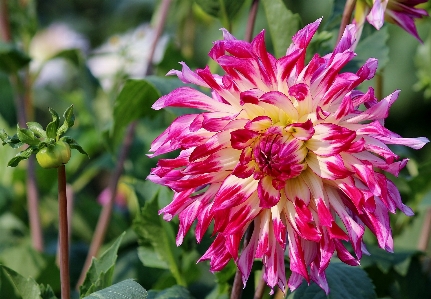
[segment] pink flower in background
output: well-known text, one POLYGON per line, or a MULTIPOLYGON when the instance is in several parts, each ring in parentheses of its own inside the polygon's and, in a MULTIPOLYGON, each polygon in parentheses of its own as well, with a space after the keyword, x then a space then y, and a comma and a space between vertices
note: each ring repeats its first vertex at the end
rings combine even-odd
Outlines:
POLYGON ((366 18, 368 22, 374 26, 378 30, 382 27, 385 20, 391 23, 396 24, 415 37, 419 40, 421 40, 418 34, 414 21, 415 18, 421 18, 429 15, 424 9, 414 8, 419 4, 427 2, 427 0, 372 0, 372 4, 370 0, 362 0, 358 1, 357 10, 357 16, 356 21, 360 23, 361 16, 367 15, 366 18))
POLYGON ((317 54, 305 65, 306 48, 321 22, 317 20, 297 33, 285 56, 277 59, 267 52, 262 31, 251 43, 239 40, 223 29, 224 40, 215 42, 209 54, 224 71, 224 75, 212 74, 208 68, 192 71, 183 63, 182 71, 171 70, 168 75, 177 75, 184 83, 192 83, 212 90, 212 97, 189 87, 181 87, 160 98, 152 107, 157 110, 167 107, 183 107, 201 109, 203 113, 180 115, 152 144, 150 158, 180 149, 179 157, 171 159, 160 159, 147 179, 170 188, 175 191, 173 201, 160 211, 166 221, 179 214, 180 225, 176 240, 178 246, 196 219, 195 237, 199 243, 210 224, 214 222, 213 243, 200 260, 210 260, 211 271, 220 271, 232 258, 241 272, 244 285, 249 277, 254 259, 262 259, 264 266, 264 279, 272 289, 277 285, 285 292, 287 286, 294 291, 303 280, 316 282, 325 292, 329 292, 325 271, 334 252, 348 265, 358 265, 365 248, 362 239, 366 226, 376 235, 380 247, 392 252, 393 246, 388 212, 395 213, 396 207, 408 215, 413 215, 412 210, 403 204, 396 186, 382 174, 383 170, 395 175, 406 165, 407 159, 402 160, 388 148, 387 144, 397 144, 419 149, 429 141, 425 138, 403 138, 384 127, 384 121, 399 92, 395 92, 380 101, 376 100, 372 87, 365 93, 355 89, 360 83, 373 77, 377 68, 377 59, 370 58, 356 73, 338 73, 355 55, 352 49, 356 27, 349 25, 334 51, 322 57, 317 54), (241 240, 250 228, 250 241, 240 254, 241 240), (289 255, 291 275, 287 281, 285 271, 285 254, 289 255), (345 247, 345 242, 351 242, 355 257, 345 247))

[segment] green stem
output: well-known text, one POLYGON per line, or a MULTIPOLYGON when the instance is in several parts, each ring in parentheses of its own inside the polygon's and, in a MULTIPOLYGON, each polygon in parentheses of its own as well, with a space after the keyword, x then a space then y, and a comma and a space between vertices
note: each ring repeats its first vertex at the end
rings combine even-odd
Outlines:
POLYGON ((66 184, 66 180, 65 165, 61 165, 63 166, 58 167, 58 184, 59 218, 59 237, 60 259, 60 271, 61 293, 61 299, 70 299, 70 283, 69 260, 69 247, 68 220, 67 207, 66 184))

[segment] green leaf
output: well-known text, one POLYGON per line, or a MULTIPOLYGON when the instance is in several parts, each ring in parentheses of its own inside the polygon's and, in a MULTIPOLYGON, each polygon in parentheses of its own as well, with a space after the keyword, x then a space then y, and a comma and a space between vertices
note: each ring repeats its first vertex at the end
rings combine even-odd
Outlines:
POLYGON ((63 116, 65 120, 61 127, 57 130, 56 135, 57 139, 61 137, 69 128, 73 126, 75 121, 75 117, 73 111, 73 105, 72 105, 64 112, 63 116))
POLYGON ((276 57, 280 57, 285 56, 287 49, 291 43, 291 39, 293 35, 297 32, 300 26, 301 20, 299 14, 293 14, 285 5, 282 0, 262 0, 267 20, 269 25, 269 29, 273 44, 276 57))
POLYGON ((30 156, 35 150, 33 147, 30 147, 25 150, 20 152, 16 155, 8 162, 8 166, 12 167, 16 167, 19 163, 21 161, 29 158, 30 156))
POLYGON ((93 258, 92 263, 86 275, 85 279, 83 283, 80 287, 80 298, 87 296, 94 292, 98 291, 107 287, 112 284, 112 278, 118 251, 121 241, 125 233, 123 233, 99 258, 93 258))
POLYGON ((228 0, 196 0, 195 2, 201 7, 203 11, 210 15, 223 20, 227 20, 232 23, 232 20, 237 14, 241 8, 245 1, 246 0, 234 0, 236 1, 228 0))
POLYGON ((40 290, 39 286, 34 279, 30 277, 26 278, 21 275, 13 270, 1 264, 0 267, 4 271, 11 281, 14 286, 22 297, 22 299, 42 299, 40 290))
POLYGON ((28 64, 31 60, 27 55, 19 50, 11 44, 0 41, 0 70, 10 74, 11 73, 16 73, 20 69, 28 64))
POLYGON ((301 284, 299 288, 292 293, 286 298, 291 299, 322 299, 326 298, 337 299, 375 299, 377 296, 374 290, 374 286, 364 270, 358 267, 353 267, 340 262, 331 262, 326 271, 326 275, 329 287, 329 295, 327 296, 323 290, 318 285, 313 282, 308 286, 305 281, 301 284))
POLYGON ((28 144, 32 146, 37 146, 40 142, 40 141, 31 130, 23 128, 20 128, 18 125, 17 128, 17 135, 21 142, 24 143, 28 144))
POLYGON ((128 279, 96 292, 84 298, 85 299, 120 299, 118 298, 125 299, 147 299, 148 295, 147 291, 140 285, 132 279, 128 279))
POLYGON ((131 122, 145 116, 151 116, 155 114, 151 107, 154 102, 160 97, 160 94, 152 84, 145 80, 127 80, 125 85, 116 99, 114 106, 114 120, 113 137, 118 136, 127 125, 131 122))
POLYGON ((51 115, 53 120, 48 125, 47 124, 46 131, 48 138, 56 139, 57 135, 57 131, 59 124, 59 117, 56 111, 51 108, 49 108, 49 111, 51 115))
POLYGON ((159 207, 158 200, 160 193, 159 191, 152 200, 146 203, 142 209, 140 214, 138 214, 134 222, 134 229, 141 240, 139 241, 145 241, 150 243, 160 260, 164 261, 168 266, 172 274, 175 278, 178 284, 182 285, 186 284, 185 279, 179 269, 179 261, 180 249, 175 246, 175 237, 174 232, 170 224, 163 220, 158 214, 159 207))
POLYGON ((39 123, 35 122, 26 122, 28 129, 32 131, 36 136, 40 138, 40 137, 45 138, 47 137, 45 130, 43 128, 39 123))
POLYGON ((138 249, 138 255, 139 259, 143 264, 144 266, 152 268, 165 269, 169 269, 169 265, 163 260, 161 258, 155 251, 154 248, 145 246, 140 246, 138 249))
POLYGON ((0 133, 0 138, 2 141, 2 145, 8 144, 10 146, 15 149, 21 147, 23 144, 20 140, 16 134, 12 136, 10 136, 3 130, 1 130, 0 133))
POLYGON ((188 290, 185 288, 177 285, 161 291, 156 291, 150 290, 148 293, 148 298, 146 299, 194 299, 190 294, 188 290))
POLYGON ((423 44, 418 45, 417 51, 414 60, 415 64, 417 68, 417 72, 416 73, 419 80, 414 86, 415 91, 424 90, 424 96, 427 100, 431 98, 431 34, 430 32, 427 38, 423 44))
POLYGON ((383 69, 389 61, 389 47, 387 46, 387 42, 389 38, 389 34, 386 26, 368 36, 364 39, 359 42, 355 51, 357 55, 353 60, 356 64, 358 68, 362 66, 370 57, 378 58, 378 64, 379 70, 383 69))
POLYGON ((39 285, 40 289, 41 295, 40 295, 42 299, 58 299, 55 295, 54 291, 52 290, 51 286, 47 285, 46 287, 42 284, 39 285))
POLYGON ((375 265, 381 271, 386 274, 393 268, 399 275, 405 276, 407 272, 412 258, 421 252, 415 251, 399 251, 394 253, 390 253, 376 246, 372 245, 368 245, 367 249, 371 255, 364 255, 361 260, 361 267, 366 268, 375 265))
POLYGON ((77 150, 82 154, 86 155, 88 158, 89 156, 81 146, 72 138, 68 136, 64 136, 59 139, 61 140, 69 144, 69 145, 72 149, 76 149, 77 150))

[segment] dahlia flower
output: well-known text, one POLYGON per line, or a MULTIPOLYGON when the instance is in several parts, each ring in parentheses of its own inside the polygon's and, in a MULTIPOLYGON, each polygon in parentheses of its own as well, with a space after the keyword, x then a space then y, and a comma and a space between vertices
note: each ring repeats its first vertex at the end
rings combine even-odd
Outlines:
POLYGON ((414 21, 415 18, 421 18, 429 14, 423 9, 415 8, 416 5, 427 2, 427 0, 361 0, 357 2, 356 11, 356 21, 360 24, 364 22, 364 18, 365 14, 368 22, 378 30, 383 26, 384 20, 396 24, 421 41, 416 28, 414 21))
POLYGON ((366 226, 376 235, 380 247, 392 252, 393 246, 388 212, 395 213, 396 207, 408 215, 413 215, 412 210, 403 204, 396 186, 381 172, 386 171, 395 175, 406 165, 407 159, 401 160, 386 144, 399 144, 418 149, 429 141, 425 138, 403 138, 384 127, 384 120, 399 91, 395 92, 378 102, 371 87, 366 93, 354 89, 362 82, 374 77, 378 60, 371 58, 355 73, 338 73, 356 55, 351 49, 354 42, 355 25, 349 25, 334 51, 322 57, 316 54, 307 65, 304 61, 307 47, 320 24, 320 19, 301 30, 294 36, 285 56, 277 59, 266 51, 263 31, 250 43, 238 40, 223 28, 223 40, 216 41, 209 54, 224 71, 224 75, 212 74, 207 66, 194 72, 183 63, 182 71, 171 70, 168 74, 178 76, 183 82, 195 84, 212 90, 212 97, 189 87, 181 87, 160 98, 152 107, 157 110, 166 107, 184 107, 200 109, 204 112, 179 116, 152 144, 150 157, 181 149, 178 158, 160 160, 147 179, 170 188, 174 191, 173 201, 158 212, 168 221, 178 214, 180 223, 176 241, 177 245, 181 244, 185 235, 196 219, 195 235, 199 243, 212 221, 214 241, 200 260, 210 260, 210 271, 219 271, 233 258, 241 273, 244 285, 249 277, 254 259, 261 259, 264 266, 263 277, 271 289, 277 285, 283 290, 297 288, 303 280, 315 282, 328 293, 325 271, 335 251, 343 263, 356 266, 366 249, 362 240, 366 226), (248 244, 239 253, 240 243, 248 228, 250 237, 248 244), (291 275, 287 281, 285 272, 285 256, 289 256, 291 275), (345 248, 345 242, 350 242, 354 251, 354 256, 345 248))

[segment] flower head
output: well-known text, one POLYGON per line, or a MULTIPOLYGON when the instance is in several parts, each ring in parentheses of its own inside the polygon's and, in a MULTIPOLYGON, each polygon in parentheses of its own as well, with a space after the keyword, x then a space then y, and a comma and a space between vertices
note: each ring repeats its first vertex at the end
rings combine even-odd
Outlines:
POLYGON ((365 93, 355 89, 360 83, 373 77, 377 67, 377 60, 371 58, 355 73, 340 73, 341 69, 356 55, 351 49, 354 42, 355 25, 349 25, 334 52, 321 57, 317 54, 305 65, 306 48, 321 22, 318 20, 297 32, 285 56, 277 59, 266 51, 263 31, 250 43, 237 39, 224 29, 224 39, 215 43, 209 54, 226 73, 222 76, 211 73, 208 68, 192 71, 183 63, 182 71, 170 71, 183 81, 212 89, 212 98, 190 87, 181 87, 160 98, 152 107, 157 110, 168 106, 197 108, 205 112, 180 116, 151 144, 151 157, 180 149, 179 157, 172 159, 160 159, 148 178, 153 182, 167 186, 174 190, 174 200, 160 211, 166 221, 179 214, 180 226, 176 241, 179 246, 193 222, 197 220, 195 231, 198 243, 202 238, 204 233, 213 221, 215 240, 200 260, 210 260, 211 271, 219 271, 233 258, 242 274, 243 282, 247 281, 255 258, 262 259, 264 266, 264 279, 272 289, 276 284, 284 291, 287 285, 292 291, 299 286, 304 278, 315 282, 328 292, 325 271, 335 251, 343 262, 357 266, 365 248, 362 239, 366 226, 376 235, 380 246, 390 252, 393 247, 388 212, 394 213, 397 207, 408 215, 414 214, 402 202, 396 186, 382 174, 381 170, 397 175, 408 159, 398 161, 399 157, 388 148, 387 144, 399 144, 419 149, 429 140, 425 138, 403 138, 384 127, 384 120, 398 95, 396 91, 380 101, 376 100, 372 87, 365 93), (247 246, 239 253, 240 242, 249 227, 251 236, 247 246), (285 254, 289 255, 292 274, 287 282, 285 274, 285 254), (351 255, 344 245, 346 241, 351 243, 356 256, 351 255))
POLYGON ((415 37, 419 40, 421 40, 418 34, 414 21, 415 18, 421 18, 429 15, 424 9, 416 8, 417 5, 428 1, 426 0, 361 0, 357 2, 356 13, 356 21, 360 24, 364 22, 365 15, 368 22, 378 30, 383 26, 384 20, 396 24, 415 37))

